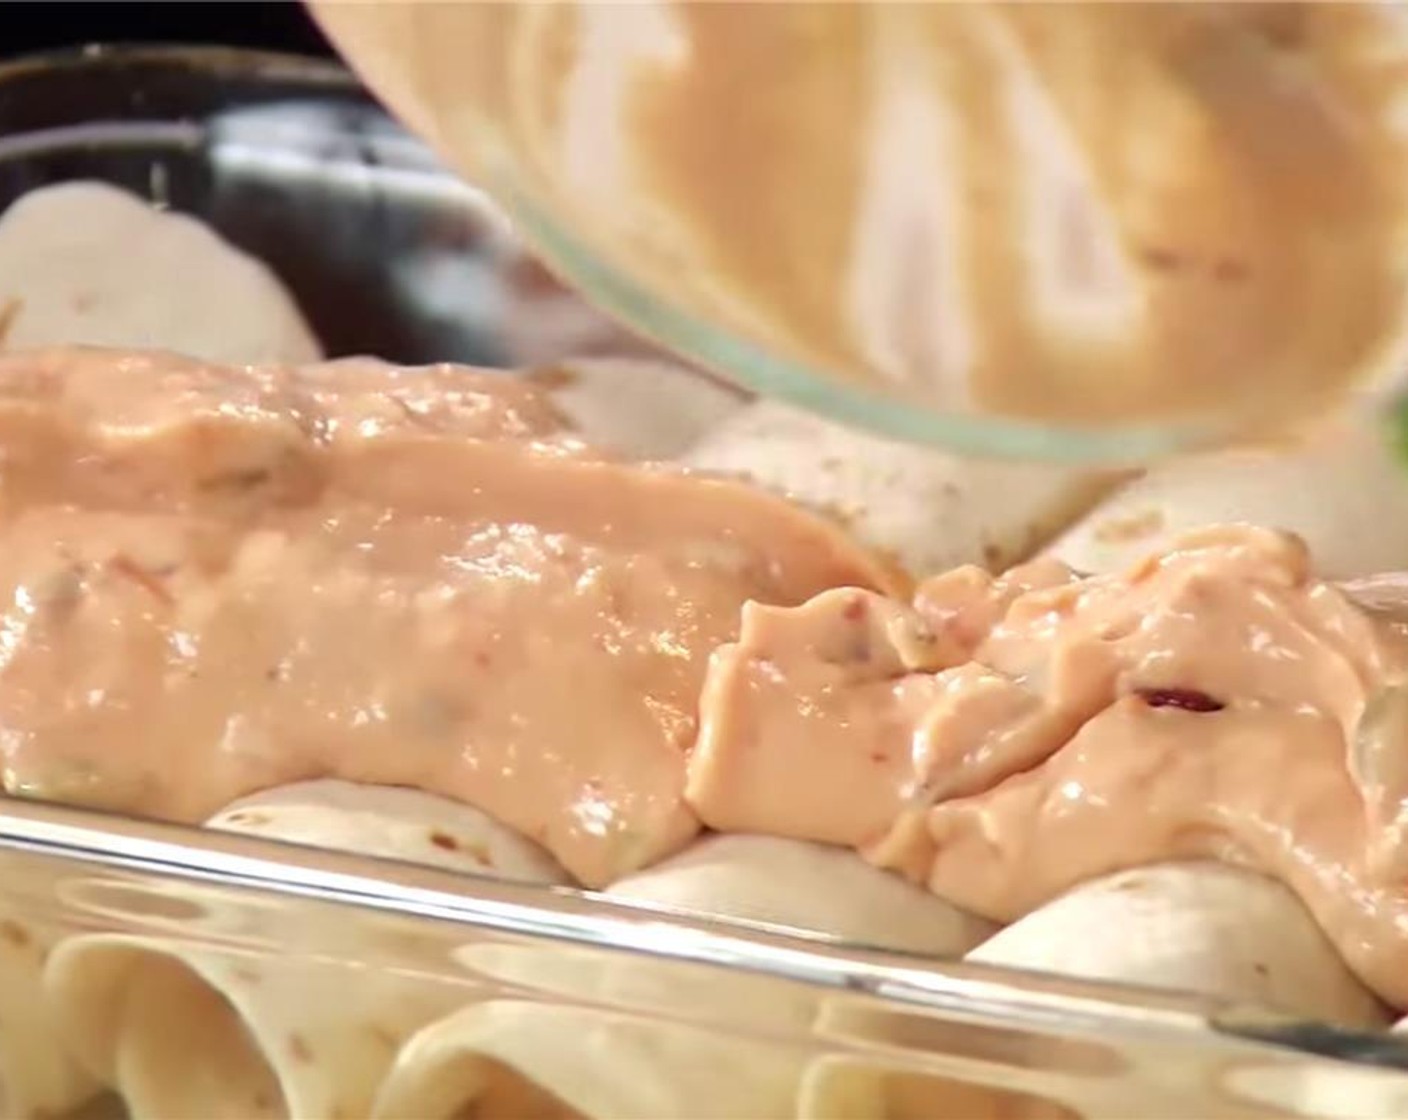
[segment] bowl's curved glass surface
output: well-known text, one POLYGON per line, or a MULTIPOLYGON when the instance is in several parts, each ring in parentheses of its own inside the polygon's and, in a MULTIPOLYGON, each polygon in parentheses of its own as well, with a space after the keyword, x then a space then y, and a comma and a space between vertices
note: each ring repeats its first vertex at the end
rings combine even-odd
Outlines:
POLYGON ((486 177, 488 187, 513 215, 521 231, 567 280, 593 301, 673 351, 738 380, 765 395, 783 399, 840 422, 915 443, 930 444, 964 454, 1080 462, 1145 462, 1193 446, 1218 442, 1230 429, 1210 424, 1114 428, 1056 428, 993 417, 937 412, 910 401, 836 380, 678 308, 596 250, 560 221, 502 164, 492 165, 486 177))
POLYGON ((445 158, 495 195, 554 266, 593 300, 661 342, 761 391, 890 435, 976 453, 1049 458, 1141 459, 1321 410, 1353 384, 1379 388, 1402 368, 1408 266, 1395 248, 1408 204, 1408 155, 1388 122, 1403 85, 1384 68, 1408 54, 1403 27, 1368 4, 1301 18, 1288 6, 1082 6, 1066 20, 1024 6, 367 4, 312 0, 325 29, 377 92, 445 158), (1116 134, 1085 166, 1055 138, 1083 131, 1083 144, 1116 134), (1028 89, 1061 74, 1060 124, 1028 89), (1050 48, 1052 73, 1004 59, 998 40, 1030 59, 1050 48), (947 153, 982 153, 947 182, 947 153), (1362 150, 1342 144, 1346 119, 1370 138, 1362 150), (1099 189, 1071 185, 1107 163, 1099 189), (1266 51, 1285 51, 1306 85, 1266 51), (1110 94, 1128 78, 1129 109, 1110 94), (993 101, 974 122, 968 101, 993 101), (988 142, 981 121, 1008 139, 988 142), (934 78, 936 59, 953 73, 934 78))

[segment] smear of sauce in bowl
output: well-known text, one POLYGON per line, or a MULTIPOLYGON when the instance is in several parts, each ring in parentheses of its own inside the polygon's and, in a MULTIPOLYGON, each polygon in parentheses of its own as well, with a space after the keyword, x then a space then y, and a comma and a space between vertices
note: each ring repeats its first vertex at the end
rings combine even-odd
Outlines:
POLYGON ((762 4, 350 4, 313 1, 323 25, 371 84, 459 169, 511 199, 528 198, 570 236, 675 309, 834 381, 858 385, 946 413, 978 413, 1077 426, 1202 420, 1268 423, 1273 412, 1308 411, 1359 382, 1398 372, 1408 297, 1408 144, 1402 126, 1408 29, 1394 5, 1364 3, 762 4))

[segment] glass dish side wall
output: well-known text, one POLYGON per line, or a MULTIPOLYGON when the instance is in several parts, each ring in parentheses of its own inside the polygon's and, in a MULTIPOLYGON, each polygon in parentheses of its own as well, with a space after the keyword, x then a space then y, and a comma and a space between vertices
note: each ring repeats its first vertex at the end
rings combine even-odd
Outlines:
MULTIPOLYGON (((43 999, 54 999, 54 969, 74 945, 115 936, 133 948, 198 961, 204 976, 231 970, 252 985, 276 983, 335 1002, 337 1017, 377 1019, 431 991, 436 1001, 424 1025, 495 1000, 529 1005, 597 1031, 637 1028, 653 1040, 685 1038, 690 1077, 732 1077, 736 1064, 783 1066, 796 1072, 799 1116, 841 1116, 857 1085, 901 1109, 905 1100, 964 1110, 953 1114, 1044 1117, 1211 1116, 1340 1116, 1401 1115, 1408 1101, 1408 1048, 1385 1041, 1256 1017, 1194 1001, 878 952, 745 924, 694 920, 570 891, 513 885, 409 865, 16 801, 0 817, 0 954, 43 953, 43 999)), ((593 1069, 593 1078, 630 1077, 631 1050, 607 1048, 623 1065, 593 1069)), ((198 1037, 180 1039, 184 1060, 203 1061, 198 1037)), ((0 1025, 35 1009, 0 1006, 0 1025)))

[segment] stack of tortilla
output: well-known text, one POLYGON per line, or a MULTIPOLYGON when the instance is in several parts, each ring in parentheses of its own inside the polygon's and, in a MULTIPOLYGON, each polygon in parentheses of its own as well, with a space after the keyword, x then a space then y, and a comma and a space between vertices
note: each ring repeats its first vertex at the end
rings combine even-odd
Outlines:
MULTIPOLYGON (((397 972, 358 961, 268 954, 171 936, 101 933, 69 938, 51 954, 44 982, 69 1042, 88 1072, 121 1095, 133 1120, 185 1117, 272 1117, 323 1120, 369 1115, 375 1094, 401 1045, 413 1032, 467 1002, 471 993, 431 973, 397 972)), ((471 875, 564 884, 568 877, 544 851, 471 807, 415 791, 320 781, 278 789, 233 803, 207 823, 214 828, 434 865, 471 875)))
MULTIPOLYGON (((1064 1119, 1071 1110, 1019 1085, 1004 1093, 853 1056, 813 1057, 795 1045, 817 1025, 844 1021, 836 1006, 745 976, 701 977, 631 958, 604 969, 595 955, 523 943, 464 947, 465 985, 301 954, 281 958, 173 935, 94 933, 63 940, 27 917, 0 915, 0 1067, 6 1115, 54 1116, 85 1102, 101 1084, 118 1090, 133 1120, 145 1117, 589 1117, 914 1117, 939 1114, 1064 1119)), ((862 540, 899 558, 915 577, 967 562, 999 570, 1044 549, 1085 572, 1117 569, 1193 525, 1243 520, 1296 530, 1306 538, 1327 575, 1347 579, 1408 566, 1408 475, 1367 425, 1343 424, 1291 449, 1220 452, 1156 468, 1136 478, 1106 472, 974 461, 864 436, 772 402, 755 402, 673 366, 597 360, 539 376, 544 387, 587 438, 638 458, 675 459, 692 469, 735 474, 841 517, 862 540)), ((1081 886, 1001 931, 839 849, 760 836, 705 836, 674 858, 613 885, 610 896, 655 908, 752 921, 891 949, 1195 992, 1358 1026, 1384 1026, 1389 1014, 1348 971, 1296 899, 1277 882, 1212 862, 1139 868, 1081 886)), ((309 361, 321 355, 299 312, 273 275, 190 220, 160 213, 111 188, 84 183, 37 192, 0 219, 0 305, 8 348, 70 342, 169 348, 220 361, 309 361)), ((559 885, 568 878, 543 850, 472 808, 412 791, 316 782, 267 792, 224 809, 209 826, 493 876, 559 885)), ((1117 1115, 1099 1101, 1086 1114, 1117 1115)))

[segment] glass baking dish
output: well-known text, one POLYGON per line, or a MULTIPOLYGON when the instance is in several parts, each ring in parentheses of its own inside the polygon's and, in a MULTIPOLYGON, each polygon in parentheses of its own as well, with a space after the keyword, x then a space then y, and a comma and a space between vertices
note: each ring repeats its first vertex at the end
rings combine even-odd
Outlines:
MULTIPOLYGON (((121 959, 181 965, 143 974, 141 1008, 206 1006, 207 1032, 176 1019, 157 1024, 163 1047, 113 1059, 165 1070, 169 1082, 222 1070, 254 1096, 231 1095, 228 1115, 365 1115, 367 1084, 407 1065, 409 1093, 382 1114, 416 1116, 429 1105, 401 1046, 410 1031, 464 1015, 491 1024, 490 1063, 548 1062, 550 1083, 681 1080, 691 1092, 645 1099, 632 1115, 723 1116, 724 1085, 766 1079, 790 1098, 779 1114, 825 1118, 921 1115, 1008 1117, 1408 1116, 1408 1048, 1393 1035, 1360 1034, 1212 1001, 910 955, 744 922, 712 921, 563 888, 518 885, 409 864, 22 801, 0 807, 0 1075, 39 1075, 45 1100, 3 1098, 3 1116, 121 1115, 121 1106, 42 1049, 48 1014, 35 977, 82 939, 107 938, 121 959), (231 1055, 252 1047, 254 1064, 299 1071, 307 1094, 292 1101, 231 1055), (236 1004, 247 1025, 237 1039, 219 1027, 236 1004)), ((226 50, 96 50, 0 67, 0 208, 33 187, 69 179, 105 179, 197 216, 280 272, 331 354, 373 352, 403 363, 444 360, 510 365, 582 353, 638 353, 643 345, 579 304, 526 262, 509 229, 480 195, 443 172, 335 65, 226 50)), ((85 973, 84 1042, 102 1041, 133 1002, 120 976, 85 973)))

